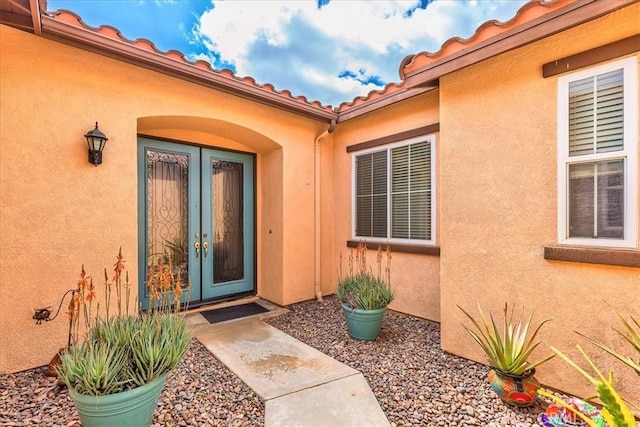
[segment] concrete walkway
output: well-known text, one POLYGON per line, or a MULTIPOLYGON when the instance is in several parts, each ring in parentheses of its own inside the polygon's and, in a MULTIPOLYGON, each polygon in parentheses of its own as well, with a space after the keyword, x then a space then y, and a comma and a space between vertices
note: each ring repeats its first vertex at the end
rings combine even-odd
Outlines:
POLYGON ((359 372, 305 344, 260 320, 260 315, 211 325, 199 313, 192 313, 186 316, 195 337, 218 359, 259 395, 265 402, 265 427, 296 426, 348 427, 355 426, 377 427, 390 425, 363 375, 359 372))

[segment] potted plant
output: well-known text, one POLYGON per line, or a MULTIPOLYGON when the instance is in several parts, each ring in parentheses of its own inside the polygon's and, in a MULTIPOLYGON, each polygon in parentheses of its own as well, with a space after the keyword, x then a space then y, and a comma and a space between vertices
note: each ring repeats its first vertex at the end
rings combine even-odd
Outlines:
POLYGON ((527 360, 540 343, 534 341, 540 329, 550 318, 540 323, 529 338, 527 338, 532 320, 532 315, 525 321, 523 315, 516 321, 514 317, 514 307, 510 311, 506 302, 503 311, 503 321, 502 328, 498 327, 491 314, 489 322, 478 303, 481 321, 477 320, 461 307, 457 306, 471 321, 476 328, 472 329, 463 325, 464 328, 480 346, 483 350, 491 367, 488 378, 492 388, 505 403, 521 407, 533 406, 540 385, 534 375, 537 367, 555 356, 551 355, 538 362, 532 363, 527 360))
POLYGON ((347 324, 349 334, 353 339, 368 341, 375 340, 379 334, 385 311, 387 307, 394 299, 394 292, 390 285, 390 263, 391 255, 388 245, 385 252, 387 263, 383 273, 382 267, 383 249, 378 245, 377 256, 377 274, 368 268, 366 259, 367 249, 365 243, 359 243, 355 251, 350 253, 348 265, 348 275, 342 276, 342 258, 340 262, 340 270, 336 293, 337 298, 341 303, 347 324))
POLYGON ((83 318, 87 329, 83 341, 70 347, 62 356, 58 374, 69 390, 69 394, 79 413, 83 426, 98 427, 133 425, 138 426, 150 425, 154 410, 168 374, 186 355, 191 341, 184 316, 180 312, 180 296, 183 291, 180 275, 175 275, 171 264, 166 268, 150 267, 152 272, 147 282, 150 299, 153 303, 146 312, 130 312, 130 303, 137 307, 135 300, 131 301, 128 275, 123 279, 124 261, 120 251, 114 269, 114 275, 110 284, 105 269, 105 315, 92 317, 91 307, 95 294, 92 281, 85 273, 83 267, 75 299, 71 303, 69 312, 75 325, 74 333, 76 342, 81 332, 79 319, 83 318), (109 311, 113 290, 117 304, 115 312, 109 311))

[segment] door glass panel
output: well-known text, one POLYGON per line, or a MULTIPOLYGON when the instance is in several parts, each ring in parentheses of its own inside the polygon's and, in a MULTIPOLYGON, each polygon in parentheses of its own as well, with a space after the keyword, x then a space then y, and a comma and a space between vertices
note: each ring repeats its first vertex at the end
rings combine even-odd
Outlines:
POLYGON ((243 220, 244 216, 243 207, 243 164, 235 162, 212 159, 212 210, 213 236, 213 283, 219 283, 243 279, 244 273, 244 237, 243 220))
POLYGON ((166 264, 170 259, 174 267, 174 273, 179 274, 183 287, 187 287, 189 283, 188 260, 188 176, 189 156, 181 154, 147 150, 146 176, 147 180, 147 247, 148 261, 150 265, 166 264))

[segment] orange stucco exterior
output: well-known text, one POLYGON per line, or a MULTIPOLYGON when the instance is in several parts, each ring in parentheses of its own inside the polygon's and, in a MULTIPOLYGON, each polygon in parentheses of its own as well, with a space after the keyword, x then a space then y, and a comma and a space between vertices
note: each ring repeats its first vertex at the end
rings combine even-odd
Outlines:
MULTIPOLYGON (((637 34, 640 2, 574 27, 438 77, 439 86, 338 123, 327 135, 328 123, 184 80, 0 24, 0 372, 12 372, 46 364, 66 340, 66 321, 56 321, 36 326, 31 318, 35 308, 57 305, 64 291, 74 287, 82 264, 96 278, 110 265, 121 246, 132 278, 138 271, 137 142, 138 135, 251 153, 256 155, 256 239, 257 295, 282 306, 316 297, 316 284, 325 296, 335 291, 339 257, 348 253, 347 243, 352 237, 352 155, 346 147, 435 125, 435 243, 440 255, 394 252, 391 267, 392 283, 396 291, 394 310, 440 322, 443 350, 484 363, 481 351, 460 325, 465 320, 457 305, 474 312, 476 303, 498 315, 505 301, 535 311, 535 319, 554 319, 540 333, 542 344, 536 356, 543 356, 552 345, 575 356, 575 343, 593 349, 572 331, 578 331, 623 350, 626 343, 611 330, 619 324, 605 301, 627 316, 640 314, 640 268, 548 260, 543 257, 544 247, 557 245, 557 77, 542 78, 543 64, 637 34), (109 140, 100 167, 89 165, 83 135, 97 119, 109 140)), ((538 379, 546 385, 579 395, 591 393, 586 381, 556 359, 538 369, 538 379)), ((597 351, 590 351, 598 365, 616 370, 618 387, 627 396, 640 396, 640 383, 631 372, 597 351)), ((402 84, 387 89, 401 94, 402 84)), ((626 56, 640 57, 637 51, 626 56)))
POLYGON ((0 371, 14 371, 42 365, 66 342, 66 321, 57 321, 36 327, 31 319, 34 308, 57 305, 64 291, 74 287, 81 264, 96 277, 101 277, 102 269, 111 265, 121 245, 132 278, 136 277, 138 236, 136 144, 139 134, 257 154, 257 237, 257 254, 257 293, 279 305, 314 298, 314 169, 314 141, 327 125, 134 66, 25 33, 1 25, 2 137, 0 156, 2 207, 0 226, 2 232, 0 318, 0 371), (83 136, 96 119, 109 138, 100 167, 89 165, 83 136))
MULTIPOLYGON (((339 259, 341 253, 346 260, 349 250, 345 244, 352 238, 352 211, 353 197, 351 185, 352 179, 352 155, 346 152, 346 147, 386 136, 400 133, 427 125, 437 124, 439 120, 438 101, 439 97, 438 90, 432 90, 395 106, 379 109, 372 113, 346 122, 334 131, 334 182, 343 185, 335 185, 334 198, 336 211, 341 213, 334 218, 334 233, 335 247, 333 259, 339 259)), ((393 252, 391 264, 391 281, 397 296, 389 308, 436 321, 440 321, 440 273, 439 260, 437 256, 393 252)), ((438 164, 439 137, 436 131, 436 164, 438 164)), ((337 283, 337 267, 334 272, 332 283, 337 283)), ((438 236, 438 214, 436 208, 436 236, 438 236)), ((439 195, 438 175, 434 185, 439 195)))
MULTIPOLYGON (((640 313, 640 270, 636 268, 544 260, 543 247, 557 244, 557 136, 557 76, 543 79, 541 69, 545 63, 615 41, 638 33, 637 18, 640 14, 639 4, 578 27, 442 77, 440 91, 440 238, 442 249, 440 269, 442 344, 444 350, 480 361, 485 360, 477 346, 460 326, 464 319, 456 304, 476 313, 476 301, 499 317, 505 301, 533 309, 537 320, 553 319, 540 333, 542 351, 537 352, 538 359, 551 352, 547 349, 551 345, 576 357, 575 344, 581 344, 604 368, 616 366, 617 383, 626 396, 640 396, 640 382, 631 369, 611 363, 611 359, 572 331, 578 331, 629 353, 630 349, 612 329, 622 327, 606 302, 628 317, 640 313)), ((547 385, 585 395, 591 393, 589 384, 560 360, 554 360, 538 368, 538 379, 547 385)))

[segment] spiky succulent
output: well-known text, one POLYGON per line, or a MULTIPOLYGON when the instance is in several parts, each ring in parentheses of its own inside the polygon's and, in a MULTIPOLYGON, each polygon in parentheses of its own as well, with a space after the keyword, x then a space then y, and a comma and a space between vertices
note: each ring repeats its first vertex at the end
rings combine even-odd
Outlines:
POLYGON ((527 371, 555 357, 551 355, 533 364, 528 359, 541 342, 534 342, 541 327, 551 319, 548 319, 540 323, 529 338, 528 336, 533 316, 531 314, 526 321, 522 317, 514 322, 514 306, 510 311, 506 302, 503 309, 503 322, 501 328, 497 325, 491 313, 488 320, 478 302, 478 308, 480 315, 480 321, 477 320, 461 307, 457 306, 471 321, 475 327, 475 330, 463 325, 465 329, 480 346, 483 350, 491 366, 505 373, 516 375, 521 375, 527 371))

